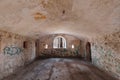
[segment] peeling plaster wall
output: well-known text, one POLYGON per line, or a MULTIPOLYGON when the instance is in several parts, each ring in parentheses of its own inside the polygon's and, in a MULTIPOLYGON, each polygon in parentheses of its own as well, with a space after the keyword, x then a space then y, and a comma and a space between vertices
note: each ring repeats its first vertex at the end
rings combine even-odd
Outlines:
POLYGON ((1 79, 13 73, 17 68, 26 64, 32 61, 35 57, 35 45, 34 40, 26 37, 21 36, 16 34, 10 33, 4 31, 0 31, 0 79, 1 79), (17 53, 13 55, 9 54, 6 54, 4 50, 6 47, 10 47, 8 46, 13 46, 22 50, 20 52, 19 54, 17 53), (24 43, 23 45, 24 41, 27 41, 28 42, 28 46, 25 50, 25 48, 23 48, 24 43))
POLYGON ((92 44, 91 48, 92 50, 92 63, 98 67, 102 69, 107 71, 107 72, 111 73, 111 75, 115 76, 115 77, 120 79, 120 31, 117 32, 113 34, 103 36, 105 37, 100 37, 95 40, 94 41, 92 44))
POLYGON ((38 38, 47 34, 58 34, 60 33, 69 34, 80 37, 91 37, 100 35, 113 32, 120 28, 120 0, 16 0, 12 1, 8 0, 0 0, 0 30, 3 30, 17 33, 23 35, 29 36, 31 37, 38 38), (26 29, 26 26, 29 26, 29 29, 26 29))
POLYGON ((84 57, 85 55, 84 54, 85 52, 83 47, 84 47, 83 43, 84 42, 79 39, 75 37, 70 35, 60 34, 53 34, 55 35, 51 35, 45 36, 39 39, 38 44, 39 42, 38 56, 53 57, 84 57), (53 49, 53 41, 56 36, 62 36, 66 39, 67 43, 67 48, 65 49, 53 49), (47 44, 48 45, 48 49, 45 49, 45 45, 47 44), (74 47, 76 48, 72 49, 72 45, 76 46, 74 47))

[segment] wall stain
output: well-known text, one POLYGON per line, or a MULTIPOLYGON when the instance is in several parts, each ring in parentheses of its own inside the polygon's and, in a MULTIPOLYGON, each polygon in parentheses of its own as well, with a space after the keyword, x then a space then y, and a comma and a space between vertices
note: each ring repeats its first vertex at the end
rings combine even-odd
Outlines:
POLYGON ((34 18, 35 20, 46 19, 46 16, 43 14, 39 12, 38 12, 34 14, 34 18))

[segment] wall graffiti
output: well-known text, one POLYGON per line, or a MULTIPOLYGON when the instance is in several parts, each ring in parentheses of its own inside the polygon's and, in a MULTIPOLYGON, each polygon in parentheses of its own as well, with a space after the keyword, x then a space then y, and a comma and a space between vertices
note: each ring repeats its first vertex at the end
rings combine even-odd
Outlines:
POLYGON ((16 54, 20 54, 23 50, 21 48, 13 46, 8 46, 4 48, 4 54, 15 55, 16 54))

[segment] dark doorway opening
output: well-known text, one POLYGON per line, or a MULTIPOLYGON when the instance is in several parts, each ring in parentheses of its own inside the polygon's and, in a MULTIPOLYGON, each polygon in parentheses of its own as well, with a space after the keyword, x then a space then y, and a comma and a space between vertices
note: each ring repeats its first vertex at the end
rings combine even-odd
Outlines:
POLYGON ((91 62, 92 58, 91 60, 91 46, 90 42, 87 42, 86 45, 86 59, 91 62))

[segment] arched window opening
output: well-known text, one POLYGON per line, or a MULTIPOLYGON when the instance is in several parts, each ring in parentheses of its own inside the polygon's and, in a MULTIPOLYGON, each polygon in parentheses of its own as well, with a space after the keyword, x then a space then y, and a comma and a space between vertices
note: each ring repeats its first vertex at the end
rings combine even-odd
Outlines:
POLYGON ((54 38, 53 44, 53 48, 66 48, 66 39, 65 38, 61 36, 58 36, 54 38))

